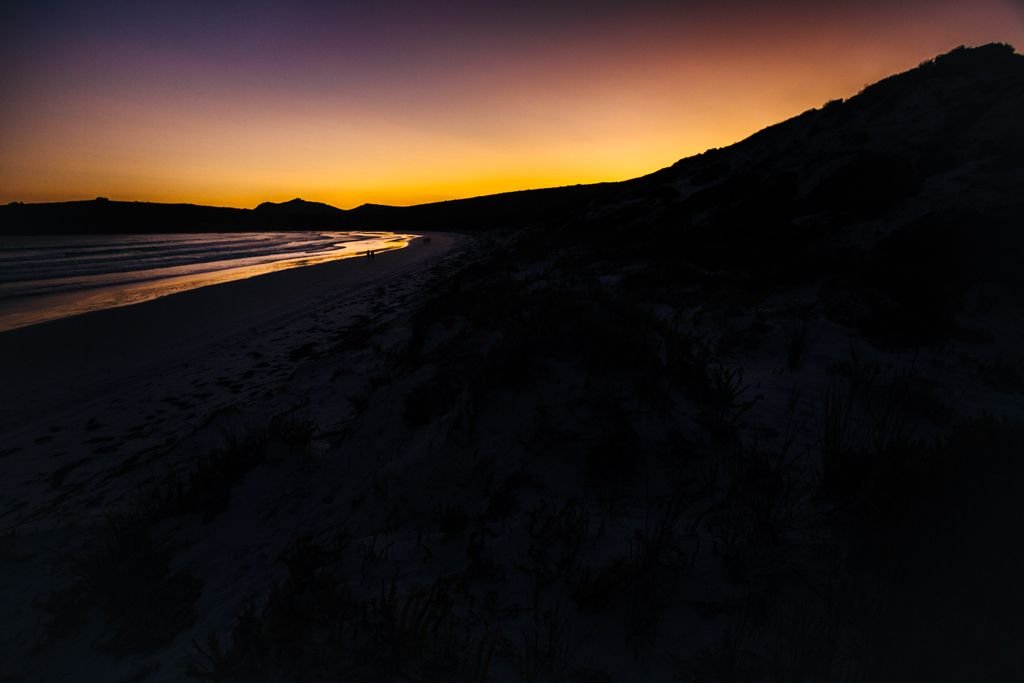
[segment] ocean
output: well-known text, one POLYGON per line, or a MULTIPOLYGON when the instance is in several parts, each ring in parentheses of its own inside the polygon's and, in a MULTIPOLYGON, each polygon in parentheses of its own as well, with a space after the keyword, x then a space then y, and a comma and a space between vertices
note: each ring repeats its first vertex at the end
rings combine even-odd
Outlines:
POLYGON ((405 247, 414 236, 387 232, 307 232, 284 232, 16 237, 0 237, 0 332, 81 313, 139 303, 183 291, 261 275, 280 270, 313 265, 364 255, 367 250, 383 251, 405 247))

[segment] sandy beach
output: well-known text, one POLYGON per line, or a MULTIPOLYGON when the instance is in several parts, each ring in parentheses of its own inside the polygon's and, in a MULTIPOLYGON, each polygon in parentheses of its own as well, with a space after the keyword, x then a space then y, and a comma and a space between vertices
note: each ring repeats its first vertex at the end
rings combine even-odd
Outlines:
POLYGON ((86 314, 0 333, 0 373, 6 378, 0 390, 0 427, 7 436, 5 453, 24 445, 18 436, 32 444, 38 420, 60 422, 61 411, 128 390, 136 377, 148 383, 157 372, 181 377, 182 371, 202 365, 242 371, 221 357, 236 358, 253 343, 268 343, 267 336, 272 335, 283 358, 294 350, 288 346, 294 334, 297 344, 308 342, 302 335, 311 331, 328 334, 357 315, 367 316, 375 308, 394 305, 393 298, 376 291, 383 286, 392 293, 395 281, 406 282, 461 242, 457 235, 436 235, 428 248, 418 241, 406 249, 379 254, 373 261, 362 258, 285 271, 189 291, 137 305, 86 314))
MULTIPOLYGON (((317 381, 291 381, 300 367, 346 339, 396 317, 473 242, 463 236, 434 233, 428 246, 416 240, 407 248, 366 259, 339 261, 198 289, 133 306, 102 311, 0 333, 0 431, 3 435, 0 454, 5 466, 0 523, 5 539, 0 557, 5 575, 20 581, 26 590, 4 596, 0 610, 15 617, 3 620, 0 654, 5 659, 39 641, 37 599, 75 574, 72 558, 88 545, 107 517, 144 500, 146 487, 188 467, 230 434, 307 404, 317 381)), ((322 438, 347 416, 343 395, 302 413, 323 426, 322 438)), ((61 664, 52 662, 44 677, 61 675, 61 664)), ((29 669, 41 672, 37 661, 29 669)))
POLYGON ((420 240, 401 250, 378 254, 374 260, 359 258, 286 271, 193 290, 137 305, 91 313, 0 333, 0 431, 4 436, 0 451, 6 467, 2 497, 13 504, 0 511, 0 528, 6 532, 21 530, 26 520, 49 528, 77 515, 81 505, 95 517, 132 491, 119 480, 100 486, 88 474, 116 468, 126 474, 133 468, 123 463, 144 462, 143 453, 158 457, 214 414, 260 397, 269 411, 282 402, 265 400, 266 393, 280 389, 300 362, 335 343, 351 329, 370 325, 401 312, 407 299, 416 295, 436 266, 467 240, 457 235, 435 234, 428 248, 420 240), (74 497, 38 486, 56 476, 62 481, 74 471, 74 497))

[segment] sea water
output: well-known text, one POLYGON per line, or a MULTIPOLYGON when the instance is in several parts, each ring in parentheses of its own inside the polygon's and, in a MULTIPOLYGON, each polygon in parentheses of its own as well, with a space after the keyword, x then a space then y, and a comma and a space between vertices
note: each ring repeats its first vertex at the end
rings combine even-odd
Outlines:
POLYGON ((270 273, 278 270, 313 265, 363 255, 370 250, 378 252, 405 247, 414 236, 387 232, 307 232, 292 232, 0 237, 0 332, 71 315, 143 302, 178 292, 270 273))

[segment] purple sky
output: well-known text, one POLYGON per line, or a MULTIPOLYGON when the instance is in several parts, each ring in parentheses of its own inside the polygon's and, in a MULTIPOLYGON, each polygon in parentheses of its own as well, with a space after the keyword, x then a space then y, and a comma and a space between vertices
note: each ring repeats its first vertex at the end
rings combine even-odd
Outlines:
POLYGON ((711 146, 722 146, 831 98, 852 95, 867 83, 963 43, 1013 42, 1024 33, 1024 6, 1020 1, 926 2, 610 2, 288 2, 43 2, 0 8, 0 82, 5 102, 0 111, 0 201, 45 201, 95 196, 240 205, 298 196, 348 206, 367 201, 409 203, 520 188, 626 178, 648 172, 711 146))

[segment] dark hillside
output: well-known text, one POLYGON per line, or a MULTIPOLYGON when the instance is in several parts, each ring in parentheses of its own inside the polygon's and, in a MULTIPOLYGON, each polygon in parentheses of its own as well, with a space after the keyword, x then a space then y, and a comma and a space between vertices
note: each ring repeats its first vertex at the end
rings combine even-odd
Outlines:
MULTIPOLYGON (((629 182, 525 192, 405 208, 366 206, 340 215, 339 227, 471 230, 478 234, 409 292, 408 306, 391 306, 384 292, 372 293, 373 316, 356 316, 330 336, 314 314, 283 370, 285 389, 255 393, 217 412, 251 416, 252 431, 230 431, 185 398, 197 430, 175 446, 196 464, 154 480, 106 533, 95 532, 72 585, 38 601, 47 637, 73 659, 74 632, 127 653, 152 655, 154 675, 202 680, 821 682, 1024 680, 1023 516, 1024 472, 1024 156, 1024 58, 1005 45, 955 51, 724 148, 629 182), (234 565, 226 546, 252 559, 254 573, 234 565), (200 443, 225 443, 202 458, 200 443)), ((174 208, 195 222, 284 216, 308 224, 331 216, 326 207, 283 206, 244 211, 174 208)), ((224 377, 241 390, 250 380, 224 377)))
MULTIPOLYGON (((482 670, 500 680, 897 681, 1018 680, 1024 673, 1017 651, 1024 594, 1016 577, 1024 566, 1016 504, 1024 487, 1020 440, 1024 415, 1024 282, 1016 265, 1022 250, 1021 157, 1014 155, 1024 117, 1024 59, 1003 45, 954 52, 749 138, 628 183, 378 211, 379 220, 479 228, 475 212, 508 202, 530 226, 485 232, 476 255, 399 325, 360 341, 376 348, 374 380, 352 399, 360 414, 344 435, 351 452, 380 448, 380 424, 388 424, 388 443, 407 463, 378 482, 348 523, 375 543, 434 544, 397 594, 437 602, 447 628, 392 665, 368 664, 391 650, 337 637, 327 649, 344 652, 338 671, 442 679, 482 670), (559 210, 546 216, 527 213, 541 196, 559 210)), ((270 628, 286 617, 299 633, 359 623, 342 603, 325 611, 297 610, 312 590, 299 585, 274 592, 259 616, 241 611, 229 648, 213 662, 229 675, 255 671, 262 661, 323 667, 323 651, 294 642, 279 650, 270 628)), ((329 543, 303 559, 327 595, 370 592, 391 574, 372 572, 354 585, 329 543)))
POLYGON ((730 271, 754 278, 764 286, 818 282, 840 288, 857 301, 858 322, 899 340, 901 327, 917 327, 907 335, 932 338, 954 326, 947 313, 969 286, 985 283, 1004 285, 1021 297, 1020 280, 1006 255, 1021 253, 1024 206, 1019 189, 1024 186, 1024 129, 1016 123, 1024 116, 1024 58, 1001 44, 972 49, 961 48, 871 86, 845 102, 837 101, 770 128, 730 148, 707 152, 625 185, 617 203, 605 205, 579 219, 571 232, 574 239, 596 239, 629 245, 639 254, 656 254, 663 269, 683 267, 730 271))

